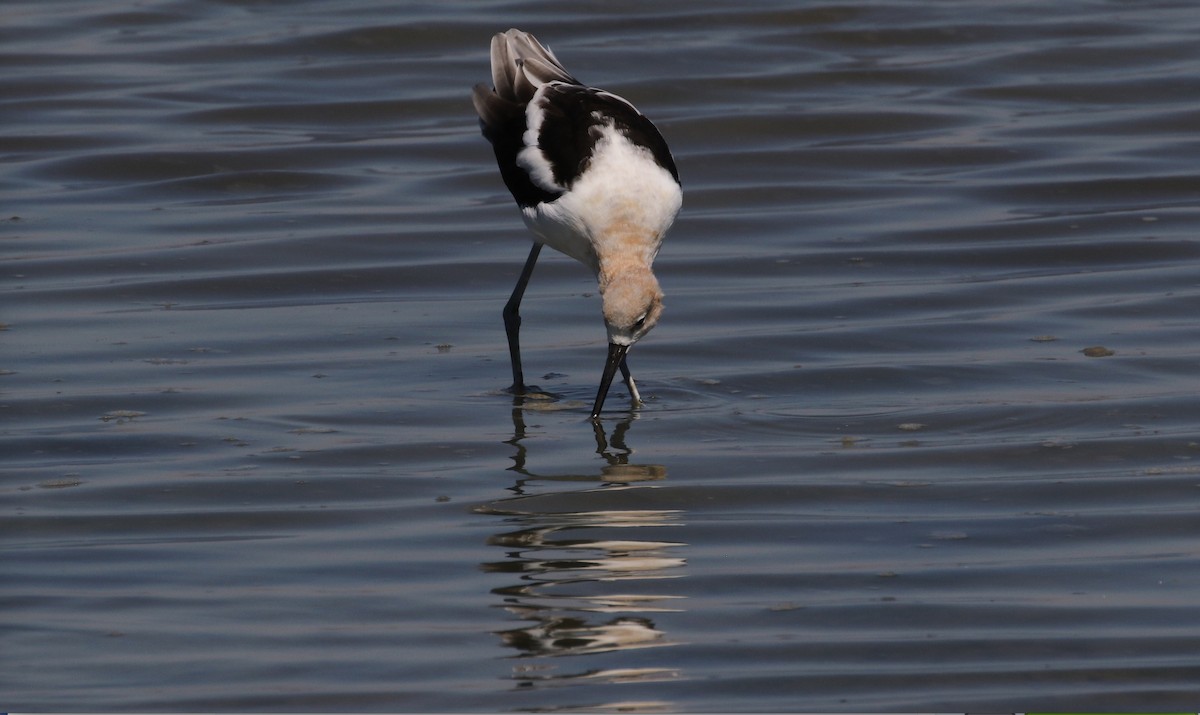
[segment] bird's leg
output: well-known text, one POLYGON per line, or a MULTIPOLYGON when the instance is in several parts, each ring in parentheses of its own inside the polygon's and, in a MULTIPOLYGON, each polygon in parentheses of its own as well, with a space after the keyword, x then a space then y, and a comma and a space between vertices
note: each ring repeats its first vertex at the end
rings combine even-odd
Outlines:
POLYGON ((628 388, 631 400, 635 406, 640 406, 642 402, 639 392, 633 379, 627 364, 627 360, 623 358, 620 364, 620 369, 624 380, 628 388))
POLYGON ((509 347, 510 357, 513 375, 513 384, 510 391, 516 394, 522 394, 527 390, 524 383, 519 344, 519 331, 521 323, 519 312, 520 304, 542 247, 542 243, 534 242, 531 250, 512 294, 503 311, 503 315, 509 347))

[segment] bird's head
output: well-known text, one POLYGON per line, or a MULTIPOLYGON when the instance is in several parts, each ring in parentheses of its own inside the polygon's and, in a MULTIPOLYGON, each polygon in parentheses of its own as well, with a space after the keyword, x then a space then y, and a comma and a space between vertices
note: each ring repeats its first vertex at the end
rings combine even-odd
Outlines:
POLYGON ((596 400, 592 412, 592 419, 598 418, 614 375, 619 368, 625 370, 622 366, 628 349, 656 325, 663 310, 663 294, 649 266, 628 269, 602 277, 601 286, 604 319, 608 333, 609 349, 596 400))
POLYGON ((610 344, 630 346, 651 330, 657 323, 663 310, 663 294, 653 273, 648 269, 617 274, 602 286, 602 310, 610 344))

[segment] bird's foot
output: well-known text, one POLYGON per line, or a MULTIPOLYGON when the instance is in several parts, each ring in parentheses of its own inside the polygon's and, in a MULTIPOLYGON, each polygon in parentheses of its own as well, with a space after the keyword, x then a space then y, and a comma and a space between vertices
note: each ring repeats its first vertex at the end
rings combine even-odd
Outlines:
POLYGON ((515 384, 505 389, 505 392, 512 395, 516 398, 520 398, 530 400, 555 400, 559 398, 559 395, 543 390, 535 385, 515 384))

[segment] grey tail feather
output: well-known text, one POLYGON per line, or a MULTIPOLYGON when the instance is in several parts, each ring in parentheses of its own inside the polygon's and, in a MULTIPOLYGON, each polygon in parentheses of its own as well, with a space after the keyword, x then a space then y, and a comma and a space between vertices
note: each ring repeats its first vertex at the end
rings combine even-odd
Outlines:
POLYGON ((517 105, 500 99, 492 89, 481 83, 473 86, 472 100, 477 113, 484 126, 495 126, 501 123, 505 115, 514 113, 517 109, 517 105))
POLYGON ((563 66, 550 50, 543 46, 533 35, 514 28, 493 36, 491 44, 491 72, 496 95, 505 100, 523 104, 528 103, 539 87, 549 82, 558 81, 573 84, 579 83, 563 66))

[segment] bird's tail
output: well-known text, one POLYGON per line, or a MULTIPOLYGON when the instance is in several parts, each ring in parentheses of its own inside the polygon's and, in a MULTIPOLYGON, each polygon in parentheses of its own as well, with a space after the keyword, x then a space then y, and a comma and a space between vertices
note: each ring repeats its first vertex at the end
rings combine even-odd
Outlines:
POLYGON ((565 68, 552 52, 541 44, 532 34, 516 29, 511 29, 493 36, 491 44, 491 71, 495 93, 502 99, 523 104, 528 102, 539 87, 549 82, 558 81, 574 84, 579 83, 565 68))
POLYGON ((482 123, 483 133, 491 140, 498 128, 523 121, 525 107, 540 87, 548 82, 557 81, 573 84, 579 83, 563 66, 550 50, 545 47, 531 34, 514 28, 493 36, 490 51, 493 88, 478 83, 473 90, 473 103, 482 123))

